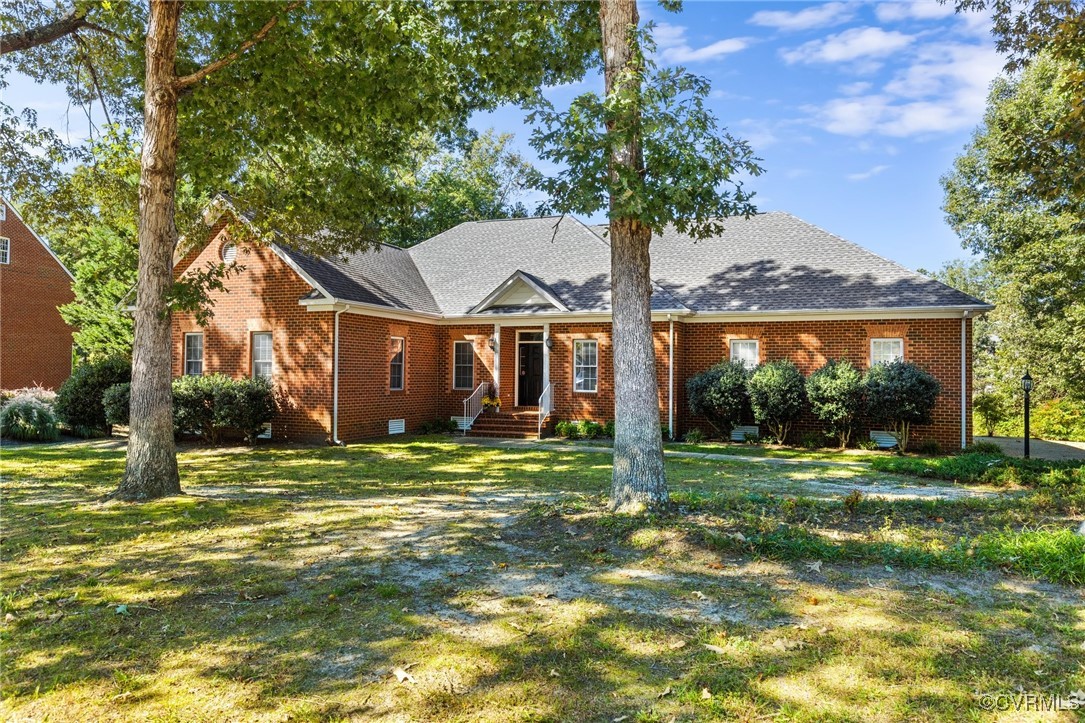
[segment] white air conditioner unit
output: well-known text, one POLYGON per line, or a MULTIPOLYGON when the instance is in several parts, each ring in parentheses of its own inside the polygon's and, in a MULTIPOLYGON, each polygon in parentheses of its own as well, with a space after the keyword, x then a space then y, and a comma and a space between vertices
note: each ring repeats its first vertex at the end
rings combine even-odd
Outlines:
POLYGON ((388 420, 388 435, 399 434, 403 434, 405 431, 405 420, 403 419, 388 420))

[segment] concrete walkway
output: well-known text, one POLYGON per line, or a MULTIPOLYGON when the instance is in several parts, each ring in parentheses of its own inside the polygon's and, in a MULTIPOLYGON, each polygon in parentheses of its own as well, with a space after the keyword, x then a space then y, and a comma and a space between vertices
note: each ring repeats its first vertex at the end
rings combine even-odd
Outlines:
MULTIPOLYGON (((694 452, 665 449, 663 454, 667 457, 722 461, 791 465, 837 467, 844 466, 862 468, 869 467, 869 463, 856 460, 823 460, 735 455, 694 452)), ((474 437, 463 437, 455 436, 452 441, 464 444, 509 449, 520 449, 565 452, 614 453, 610 446, 592 446, 581 444, 569 444, 557 442, 541 442, 537 440, 501 439, 474 437)))
MULTIPOLYGON (((1032 458, 1057 461, 1068 460, 1085 460, 1085 442, 1032 439, 1030 443, 1030 454, 1032 458)), ((975 437, 973 442, 988 442, 997 444, 1008 456, 1023 457, 1023 438, 993 437, 975 437)))

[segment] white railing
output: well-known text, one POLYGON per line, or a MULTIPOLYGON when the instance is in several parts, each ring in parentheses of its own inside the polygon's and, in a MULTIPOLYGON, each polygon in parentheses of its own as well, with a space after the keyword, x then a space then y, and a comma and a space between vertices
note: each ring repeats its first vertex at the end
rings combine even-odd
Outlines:
POLYGON ((551 385, 547 384, 542 393, 539 399, 538 406, 538 436, 540 440, 545 419, 548 417, 551 410, 552 398, 552 392, 551 385))
POLYGON ((476 388, 472 394, 463 401, 464 408, 464 412, 460 422, 460 426, 465 436, 475 420, 483 410, 482 400, 489 385, 488 383, 483 382, 476 388))

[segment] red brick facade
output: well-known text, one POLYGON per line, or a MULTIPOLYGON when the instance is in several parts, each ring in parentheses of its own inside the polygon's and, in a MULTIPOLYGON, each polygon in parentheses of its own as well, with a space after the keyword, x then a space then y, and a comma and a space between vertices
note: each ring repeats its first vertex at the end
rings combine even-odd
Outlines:
MULTIPOLYGON (((390 420, 402 420, 408 433, 425 422, 462 415, 462 402, 480 384, 497 382, 504 410, 536 406, 537 400, 517 400, 517 331, 547 331, 554 344, 548 353, 554 418, 611 421, 614 407, 610 323, 524 322, 449 324, 440 320, 384 318, 411 315, 360 313, 354 307, 339 314, 339 347, 338 438, 346 442, 388 434, 390 420), (578 338, 598 341, 598 383, 596 392, 575 391, 573 377, 573 344, 578 338), (468 340, 475 350, 472 387, 454 389, 453 344, 468 340), (405 339, 404 389, 391 389, 389 371, 393 337, 405 339)), ((671 323, 654 322, 661 423, 668 425, 672 415, 675 435, 707 424, 686 412, 685 383, 687 378, 729 357, 729 345, 733 339, 757 339, 761 361, 789 358, 807 375, 831 358, 847 358, 864 370, 869 364, 871 338, 903 338, 905 358, 930 371, 942 385, 933 424, 913 429, 915 443, 933 439, 948 450, 960 445, 961 369, 961 318, 932 319, 776 321, 727 323, 677 320, 673 323, 674 369, 670 370, 671 323)), ((275 424, 275 438, 331 440, 333 433, 334 310, 311 311, 298 302, 314 289, 269 247, 243 248, 237 262, 246 268, 228 282, 229 292, 213 293, 215 316, 207 328, 201 330, 189 315, 175 315, 174 374, 184 372, 184 333, 204 333, 204 373, 221 372, 237 377, 251 374, 252 333, 264 331, 273 334, 274 378, 288 402, 288 409, 275 424)), ((220 230, 206 247, 182 261, 178 269, 219 261, 226 238, 220 230)), ((797 434, 820 428, 813 418, 797 424, 797 434)), ((965 397, 970 398, 971 361, 968 357, 965 397)), ((971 348, 971 321, 966 321, 966 350, 971 348)), ((970 404, 966 429, 971 430, 970 404)))
POLYGON ((70 376, 72 368, 73 330, 61 318, 58 307, 73 301, 72 280, 65 269, 11 208, 5 204, 6 218, 0 221, 0 237, 8 239, 8 263, 0 265, 0 389, 13 389, 34 386, 56 389, 70 376))

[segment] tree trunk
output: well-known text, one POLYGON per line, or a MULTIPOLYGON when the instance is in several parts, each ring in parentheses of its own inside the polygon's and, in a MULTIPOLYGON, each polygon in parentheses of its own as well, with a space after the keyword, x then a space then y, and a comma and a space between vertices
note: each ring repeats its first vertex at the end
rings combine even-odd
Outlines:
MULTIPOLYGON (((651 292, 649 248, 652 232, 635 218, 614 218, 614 198, 612 194, 610 225, 612 296, 612 330, 615 400, 615 431, 611 510, 634 513, 668 507, 669 500, 665 475, 659 414, 659 399, 651 321, 651 292)), ((629 33, 639 21, 635 0, 602 0, 600 7, 606 94, 611 95, 627 69, 635 67, 636 60, 629 33)), ((643 159, 638 137, 610 148, 611 187, 616 187, 617 168, 623 167, 643 173, 643 159)), ((629 112, 640 113, 635 106, 629 112)))
POLYGON ((175 63, 181 3, 168 0, 151 0, 146 47, 145 119, 139 194, 139 258, 133 353, 129 441, 125 476, 113 497, 128 500, 143 500, 181 493, 173 433, 171 378, 172 345, 171 324, 167 295, 173 283, 172 258, 177 236, 174 213, 178 135, 178 100, 175 63))

